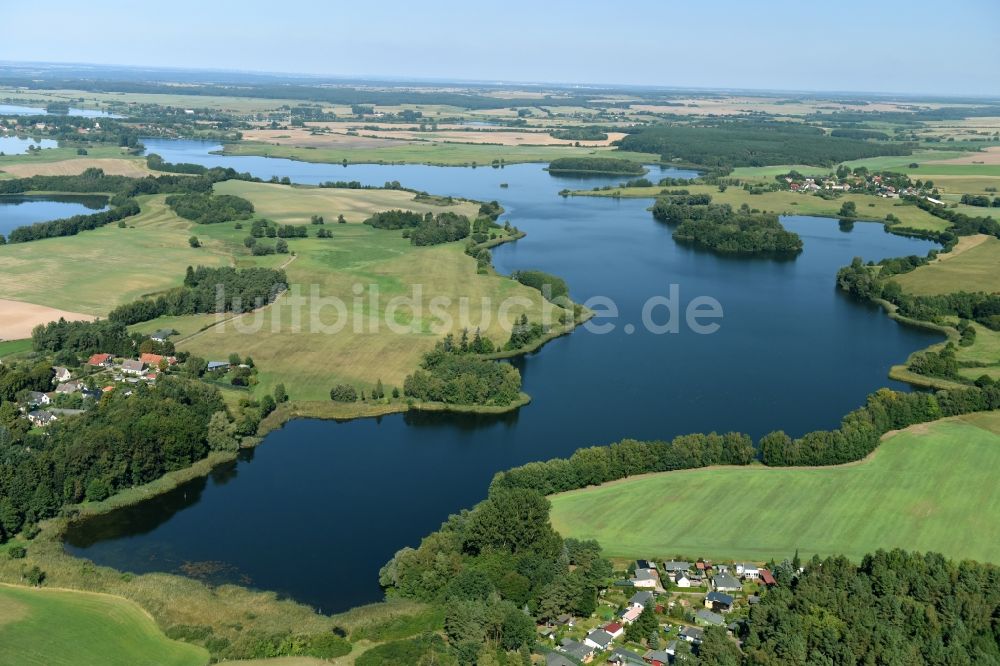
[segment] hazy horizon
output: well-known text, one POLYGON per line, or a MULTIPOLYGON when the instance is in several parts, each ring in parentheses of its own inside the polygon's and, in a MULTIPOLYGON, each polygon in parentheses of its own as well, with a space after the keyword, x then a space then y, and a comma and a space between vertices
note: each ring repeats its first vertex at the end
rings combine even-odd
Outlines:
POLYGON ((367 9, 294 1, 280 6, 249 0, 237 9, 179 0, 167 6, 143 7, 143 16, 136 16, 133 5, 114 0, 96 6, 65 0, 53 0, 45 9, 58 20, 45 24, 29 4, 4 8, 8 26, 27 26, 24 30, 6 30, 0 49, 2 61, 319 76, 334 78, 522 84, 812 92, 856 92, 890 94, 987 97, 1000 95, 1000 42, 992 32, 1000 19, 1000 5, 984 0, 970 0, 948 7, 947 20, 931 20, 921 3, 892 1, 874 5, 848 0, 834 7, 809 8, 784 0, 768 3, 766 10, 731 0, 696 6, 642 0, 612 11, 604 3, 562 1, 542 4, 513 0, 500 12, 488 8, 477 12, 454 0, 432 0, 417 8, 392 0, 367 9))

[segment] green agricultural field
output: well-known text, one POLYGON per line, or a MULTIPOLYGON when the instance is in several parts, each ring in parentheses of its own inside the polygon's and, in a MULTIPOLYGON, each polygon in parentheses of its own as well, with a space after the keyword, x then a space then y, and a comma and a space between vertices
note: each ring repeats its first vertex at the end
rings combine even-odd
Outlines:
POLYGON ((219 266, 231 263, 231 255, 222 245, 206 237, 203 248, 192 249, 187 240, 193 234, 202 235, 203 228, 176 216, 163 202, 164 196, 139 197, 142 213, 126 220, 129 228, 118 228, 115 224, 71 236, 0 246, 0 298, 17 300, 85 314, 104 315, 116 306, 144 295, 181 285, 187 265, 219 266))
MULTIPOLYGON (((890 213, 900 219, 902 226, 930 230, 944 230, 949 226, 947 222, 930 214, 914 205, 905 204, 897 200, 858 194, 845 194, 829 201, 813 195, 788 191, 767 192, 762 194, 751 194, 739 187, 730 187, 720 193, 717 187, 704 185, 691 185, 683 187, 693 193, 706 193, 711 195, 714 203, 727 203, 734 207, 738 207, 745 203, 752 208, 781 214, 814 216, 837 217, 841 206, 846 200, 855 202, 859 219, 883 221, 890 213)), ((607 190, 579 190, 571 193, 578 196, 598 196, 632 198, 655 198, 662 190, 678 189, 655 187, 618 188, 607 190)))
POLYGON ((1000 292, 1000 240, 993 237, 978 236, 975 241, 969 240, 966 250, 960 245, 951 253, 942 255, 938 261, 919 267, 913 271, 893 278, 906 292, 921 295, 932 295, 964 291, 981 291, 1000 292))
POLYGON ((879 171, 916 172, 924 170, 926 162, 956 158, 967 153, 963 151, 933 150, 919 150, 907 156, 885 156, 848 161, 843 163, 852 169, 860 167, 865 167, 871 171, 879 171), (910 169, 909 164, 916 163, 920 165, 917 169, 910 169))
POLYGON ((856 560, 875 549, 897 547, 920 551, 937 551, 951 557, 1000 562, 1000 490, 993 473, 1000 465, 1000 413, 992 412, 919 425, 888 437, 869 459, 844 466, 811 468, 721 467, 652 474, 552 496, 552 524, 564 537, 599 540, 608 555, 627 557, 705 556, 710 558, 763 560, 788 558, 797 548, 804 556, 843 554, 856 560))
POLYGON ((18 340, 6 340, 0 341, 0 359, 10 355, 16 354, 28 351, 32 349, 32 341, 29 339, 22 339, 18 340))
POLYGON ((133 666, 137 664, 155 664, 159 666, 201 666, 208 663, 209 655, 203 648, 167 639, 148 615, 134 603, 121 598, 84 592, 59 591, 8 586, 0 586, 0 666, 133 666))
POLYGON ((651 154, 617 151, 610 148, 587 148, 568 146, 508 146, 485 144, 469 144, 434 142, 421 142, 377 148, 340 148, 336 147, 308 149, 302 147, 277 145, 255 142, 241 142, 225 145, 225 153, 231 155, 257 155, 289 158, 308 162, 339 163, 346 159, 350 163, 416 163, 440 165, 476 165, 488 166, 495 160, 502 160, 506 163, 545 162, 562 157, 608 156, 644 162, 659 162, 659 156, 651 154))
MULTIPOLYGON (((88 155, 78 155, 76 147, 60 147, 44 149, 31 154, 9 155, 0 155, 0 172, 2 172, 5 166, 17 164, 42 164, 59 161, 74 159, 90 160, 95 159, 132 159, 144 165, 146 160, 138 158, 129 158, 122 148, 115 146, 105 146, 92 146, 87 148, 88 155)), ((7 174, 0 174, 5 176, 14 177, 7 174)))
MULTIPOLYGON (((449 210, 474 215, 479 207, 465 202, 450 207, 415 201, 412 193, 400 191, 321 189, 229 181, 218 186, 220 192, 243 195, 253 201, 258 212, 280 223, 304 223, 314 213, 333 221, 343 211, 350 223, 324 225, 335 234, 332 239, 317 239, 312 224, 309 238, 287 240, 293 256, 251 257, 241 243, 250 224, 237 231, 232 223, 199 227, 199 236, 234 252, 240 266, 284 264, 292 289, 271 306, 177 341, 178 348, 212 360, 225 359, 232 352, 252 356, 259 369, 260 389, 270 391, 276 383, 284 383, 294 401, 329 400, 329 389, 340 381, 368 390, 380 379, 388 387, 402 387, 403 378, 417 367, 422 357, 447 331, 460 332, 462 298, 466 299, 469 328, 481 325, 484 334, 500 345, 507 341, 510 331, 498 322, 497 305, 509 297, 521 299, 510 308, 510 318, 526 313, 532 320, 540 320, 543 303, 540 293, 501 275, 476 273, 476 262, 464 253, 464 242, 414 248, 400 231, 380 230, 358 223, 372 212, 393 208, 440 212, 449 210), (344 320, 333 305, 318 310, 319 325, 314 325, 309 311, 314 287, 320 298, 338 297, 352 313, 344 320), (413 285, 419 285, 419 317, 407 303, 396 310, 391 322, 409 331, 402 334, 391 330, 386 319, 391 298, 414 296, 413 285), (445 323, 430 307, 435 296, 451 299, 441 311, 453 320, 445 323), (355 284, 364 290, 356 301, 355 284), (489 304, 484 311, 480 305, 485 298, 489 304), (378 302, 370 300, 377 288, 378 302)), ((144 330, 170 326, 188 335, 207 323, 203 317, 189 323, 182 318, 149 322, 144 330)))
POLYGON ((734 169, 730 176, 746 181, 760 181, 773 182, 775 177, 794 170, 806 176, 820 176, 832 173, 835 169, 808 165, 775 165, 777 166, 753 167, 739 167, 734 169))

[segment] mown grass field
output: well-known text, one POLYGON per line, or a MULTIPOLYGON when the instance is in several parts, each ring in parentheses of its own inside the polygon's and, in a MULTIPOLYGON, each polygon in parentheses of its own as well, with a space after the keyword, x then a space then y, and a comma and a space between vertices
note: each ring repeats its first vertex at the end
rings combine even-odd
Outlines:
POLYGON ((930 295, 964 291, 980 291, 995 292, 1000 291, 1000 239, 980 235, 980 242, 960 252, 957 250, 940 256, 939 260, 918 268, 911 272, 893 278, 906 292, 921 295, 930 295))
POLYGON ((628 557, 668 557, 675 556, 764 560, 789 557, 798 549, 803 556, 841 554, 856 559, 875 549, 897 547, 921 551, 935 550, 951 557, 1000 562, 1000 488, 994 478, 1000 462, 1000 413, 993 412, 923 424, 888 437, 868 460, 844 466, 821 468, 724 467, 653 474, 552 496, 552 524, 563 536, 599 540, 608 555, 628 557))
POLYGON ((129 228, 119 228, 114 224, 73 236, 0 246, 0 297, 82 313, 102 316, 119 304, 181 284, 188 265, 216 266, 229 264, 232 258, 223 245, 206 236, 203 248, 192 249, 187 240, 193 234, 201 235, 203 228, 176 216, 164 203, 162 196, 139 197, 142 213, 126 220, 129 228))
MULTIPOLYGON (((439 165, 489 165, 495 160, 502 160, 506 163, 546 162, 563 157, 605 156, 612 152, 610 148, 579 148, 572 146, 512 146, 422 142, 378 148, 340 148, 334 147, 309 149, 300 147, 251 142, 227 143, 224 152, 229 155, 257 155, 289 158, 307 162, 336 163, 346 160, 350 163, 415 163, 439 165)), ((614 151, 614 157, 645 162, 659 162, 659 155, 618 151, 614 151)))
POLYGON ((136 666, 142 664, 161 666, 201 666, 209 662, 209 654, 204 648, 170 640, 160 631, 151 618, 134 603, 120 598, 90 593, 16 587, 0 585, 0 666, 136 666))
MULTIPOLYGON (((931 230, 943 230, 948 226, 947 222, 928 213, 913 205, 904 204, 897 200, 858 194, 846 194, 830 201, 816 196, 788 191, 768 192, 761 194, 751 194, 741 188, 731 187, 720 193, 717 187, 705 185, 689 185, 682 188, 694 193, 706 193, 711 195, 714 203, 727 203, 737 208, 744 203, 753 208, 780 214, 837 217, 841 206, 846 200, 855 202, 859 219, 883 221, 888 214, 893 214, 901 220, 902 226, 931 230)), ((606 190, 581 190, 573 192, 574 195, 589 196, 620 196, 624 198, 655 198, 662 190, 678 188, 649 187, 617 188, 606 190)))
POLYGON ((0 359, 7 356, 24 352, 32 349, 32 341, 29 339, 19 339, 17 340, 6 340, 0 341, 0 359))
POLYGON ((517 297, 509 311, 510 320, 524 312, 534 320, 539 320, 544 302, 539 292, 498 274, 477 275, 476 262, 464 253, 464 242, 416 248, 398 231, 379 230, 359 223, 372 212, 392 208, 439 212, 449 210, 475 215, 478 207, 468 203, 444 206, 413 200, 413 193, 398 191, 319 189, 236 182, 220 183, 218 191, 248 197, 260 214, 281 223, 306 223, 311 238, 288 240, 293 256, 251 257, 241 243, 250 224, 237 231, 232 223, 198 227, 199 237, 232 251, 240 265, 272 265, 292 259, 285 268, 292 289, 271 306, 191 335, 209 321, 205 317, 160 319, 143 325, 143 331, 169 326, 191 337, 178 341, 178 348, 212 360, 226 359, 231 352, 252 356, 259 370, 260 390, 270 391, 277 382, 285 384, 293 401, 329 400, 329 389, 343 381, 369 391, 380 378, 386 387, 399 386, 446 332, 460 332, 462 307, 466 307, 470 330, 478 326, 499 345, 507 341, 510 330, 497 318, 498 306, 508 298, 517 297), (331 239, 317 239, 308 219, 314 213, 333 221, 343 211, 348 224, 326 223, 335 236, 331 239), (403 303, 389 318, 390 301, 395 297, 412 298, 421 311, 403 303), (348 310, 344 313, 313 298, 314 293, 321 298, 337 297, 348 310), (439 313, 431 312, 431 299, 448 298, 439 313), (392 331, 389 321, 406 332, 392 331), (371 300, 377 289, 378 302, 371 300))

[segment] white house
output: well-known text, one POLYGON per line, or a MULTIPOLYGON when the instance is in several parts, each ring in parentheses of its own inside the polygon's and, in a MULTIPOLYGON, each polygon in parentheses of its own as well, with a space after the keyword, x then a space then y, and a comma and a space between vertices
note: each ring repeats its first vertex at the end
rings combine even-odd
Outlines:
POLYGON ((644 608, 640 606, 631 606, 621 614, 621 619, 624 624, 632 624, 641 614, 644 608))
POLYGON ((679 573, 675 575, 674 581, 675 585, 680 588, 688 588, 692 587, 692 583, 690 579, 683 573, 679 573))
POLYGON ((123 373, 134 375, 141 375, 145 369, 145 365, 141 360, 128 359, 122 362, 121 369, 123 373))
POLYGON ((602 629, 596 629, 588 633, 583 642, 586 645, 597 650, 606 650, 610 646, 614 639, 609 633, 602 629))
POLYGON ((656 588, 659 581, 655 571, 651 569, 637 569, 633 575, 631 582, 634 587, 641 588, 656 588))
POLYGON ((603 630, 609 634, 613 639, 617 639, 624 634, 624 628, 622 624, 615 622, 611 622, 603 627, 603 630))
POLYGON ((57 383, 62 383, 66 382, 71 378, 71 374, 69 370, 65 367, 55 366, 53 368, 54 372, 54 376, 53 380, 57 383))
POLYGON ((755 565, 751 563, 737 563, 735 566, 736 575, 755 580, 759 578, 760 572, 759 568, 755 565))
POLYGON ((26 398, 26 402, 30 405, 46 405, 50 404, 51 400, 47 394, 35 391, 28 391, 26 398))
POLYGON ((58 420, 55 415, 47 411, 33 411, 28 414, 28 418, 31 423, 37 426, 42 427, 46 426, 55 421, 58 420))

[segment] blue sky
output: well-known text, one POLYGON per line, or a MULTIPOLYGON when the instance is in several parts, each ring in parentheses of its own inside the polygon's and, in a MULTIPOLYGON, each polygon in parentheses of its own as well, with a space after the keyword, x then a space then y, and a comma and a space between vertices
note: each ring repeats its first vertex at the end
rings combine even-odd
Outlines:
POLYGON ((67 62, 311 73, 334 75, 476 80, 638 84, 663 86, 869 91, 1000 95, 1000 0, 887 0, 812 2, 717 0, 604 2, 544 0, 481 3, 443 0, 356 2, 257 1, 225 2, 178 0, 163 2, 48 0, 42 10, 35 2, 4 3, 0 33, 0 60, 67 62))

